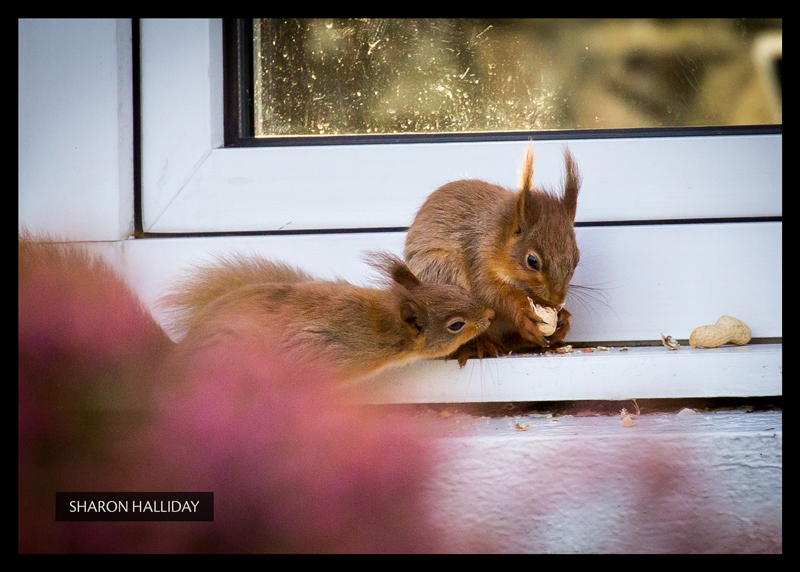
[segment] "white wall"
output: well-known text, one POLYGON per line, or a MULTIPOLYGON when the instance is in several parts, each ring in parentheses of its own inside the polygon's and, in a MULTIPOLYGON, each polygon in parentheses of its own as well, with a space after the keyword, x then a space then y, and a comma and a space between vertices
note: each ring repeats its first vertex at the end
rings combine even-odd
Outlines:
POLYGON ((740 411, 697 413, 642 415, 627 429, 614 417, 521 417, 509 419, 465 419, 457 414, 447 419, 452 436, 442 439, 441 470, 430 488, 435 521, 453 551, 464 552, 591 554, 718 553, 774 553, 782 551, 782 436, 780 412, 745 413, 740 411))
POLYGON ((19 20, 19 226, 75 240, 101 241, 126 239, 133 234, 133 165, 131 20, 19 20))

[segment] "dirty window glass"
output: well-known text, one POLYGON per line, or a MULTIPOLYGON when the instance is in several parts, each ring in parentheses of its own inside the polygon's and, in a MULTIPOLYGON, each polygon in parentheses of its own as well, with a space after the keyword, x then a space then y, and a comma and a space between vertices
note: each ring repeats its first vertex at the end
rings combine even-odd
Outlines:
POLYGON ((759 19, 644 20, 410 19, 254 19, 254 130, 256 137, 368 134, 435 133, 781 124, 781 20, 759 19))

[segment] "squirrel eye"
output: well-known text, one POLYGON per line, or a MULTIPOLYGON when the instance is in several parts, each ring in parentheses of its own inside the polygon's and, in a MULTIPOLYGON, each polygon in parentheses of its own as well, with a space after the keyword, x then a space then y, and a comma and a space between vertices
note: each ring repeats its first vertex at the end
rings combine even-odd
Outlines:
POLYGON ((451 333, 458 333, 466 326, 466 322, 459 318, 457 318, 448 323, 447 328, 451 333))
POLYGON ((540 269, 540 264, 538 259, 533 253, 529 253, 526 258, 526 263, 528 266, 530 268, 537 271, 540 269))

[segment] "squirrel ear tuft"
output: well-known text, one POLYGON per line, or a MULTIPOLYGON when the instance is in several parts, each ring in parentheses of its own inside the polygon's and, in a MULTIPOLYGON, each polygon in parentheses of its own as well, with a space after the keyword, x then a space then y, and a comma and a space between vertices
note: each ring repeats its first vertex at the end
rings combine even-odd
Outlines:
POLYGON ((410 326, 410 327, 417 335, 422 333, 422 327, 420 317, 420 313, 411 301, 405 301, 401 304, 400 309, 401 319, 410 326))
POLYGON ((568 148, 564 150, 565 172, 564 193, 561 202, 564 207, 569 218, 574 222, 577 209, 577 200, 581 183, 580 173, 572 155, 568 148))
POLYGON ((518 232, 535 224, 538 219, 540 214, 540 210, 534 197, 532 192, 524 189, 517 193, 514 227, 514 231, 518 232))
POLYGON ((520 191, 533 191, 534 160, 534 156, 533 147, 532 144, 528 146, 520 177, 520 191))
POLYGON ((386 252, 372 251, 367 253, 366 259, 370 264, 384 273, 391 283, 400 285, 409 290, 413 289, 421 285, 420 281, 402 260, 393 254, 386 252))
POLYGON ((410 270, 406 264, 398 260, 397 259, 391 268, 391 277, 396 283, 410 290, 415 288, 421 286, 421 283, 414 273, 410 270))
POLYGON ((526 154, 522 169, 520 180, 520 189, 517 196, 516 207, 516 216, 514 232, 519 232, 523 229, 535 223, 539 216, 539 210, 533 195, 533 176, 534 158, 532 145, 529 145, 526 154))

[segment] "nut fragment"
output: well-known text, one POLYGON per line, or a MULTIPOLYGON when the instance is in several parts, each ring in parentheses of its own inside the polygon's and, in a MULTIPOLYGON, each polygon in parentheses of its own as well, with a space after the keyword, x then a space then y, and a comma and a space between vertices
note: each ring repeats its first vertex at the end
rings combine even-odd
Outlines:
POLYGON ((690 345, 694 348, 699 347, 714 348, 729 343, 737 345, 743 345, 748 343, 751 338, 751 331, 747 324, 740 320, 734 317, 723 315, 717 321, 714 325, 701 326, 692 331, 689 340, 690 345))
POLYGON ((665 336, 661 333, 662 344, 666 347, 671 350, 677 350, 680 348, 680 344, 671 336, 665 336))
POLYGON ((529 296, 528 298, 530 306, 533 312, 541 321, 539 328, 544 336, 549 336, 553 334, 557 327, 557 309, 550 307, 546 307, 536 304, 529 296))
POLYGON ((636 414, 629 413, 626 408, 620 409, 621 426, 624 427, 632 427, 634 424, 634 420, 638 418, 641 412, 641 410, 637 403, 635 399, 632 399, 633 402, 636 409, 636 414))

